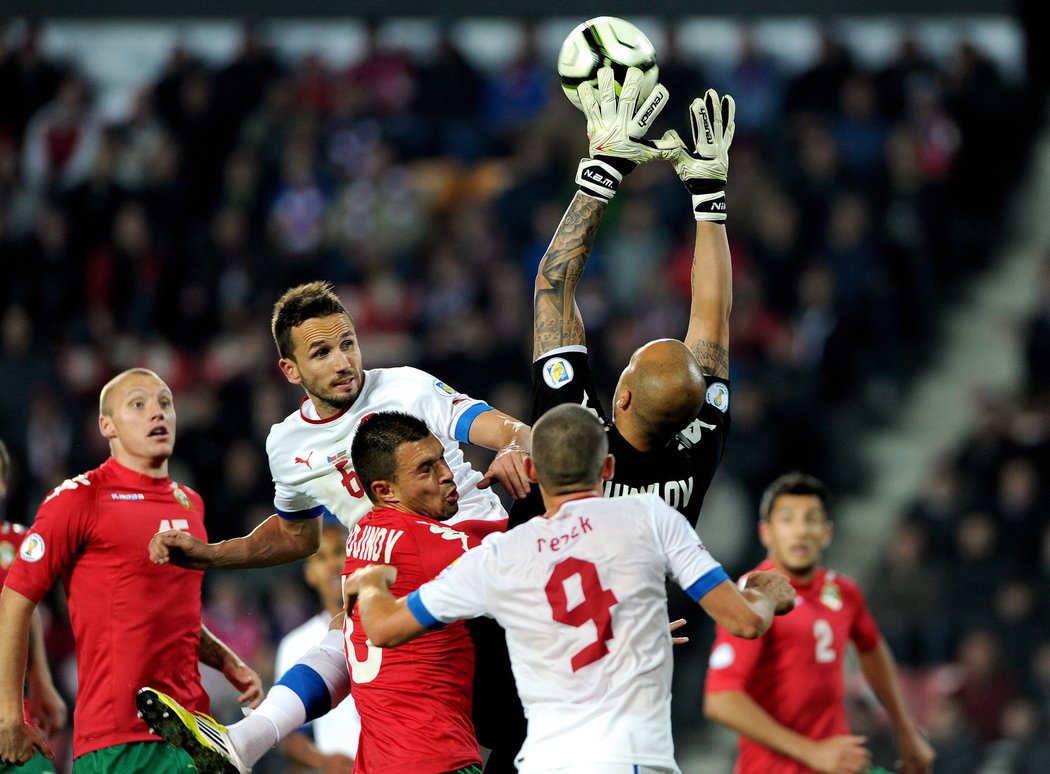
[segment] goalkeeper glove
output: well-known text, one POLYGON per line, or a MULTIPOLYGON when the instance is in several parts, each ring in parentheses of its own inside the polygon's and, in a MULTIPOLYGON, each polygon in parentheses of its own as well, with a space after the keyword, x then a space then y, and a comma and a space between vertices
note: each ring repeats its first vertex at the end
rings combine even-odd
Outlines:
POLYGON ((659 158, 668 158, 672 153, 641 139, 666 104, 669 92, 658 83, 641 105, 637 106, 643 75, 637 68, 629 68, 617 100, 613 70, 607 66, 598 70, 598 92, 587 81, 578 86, 578 94, 586 117, 590 157, 582 159, 577 171, 576 181, 584 193, 606 201, 612 198, 624 177, 640 164, 659 158))
POLYGON ((696 98, 690 106, 691 127, 695 151, 690 151, 673 130, 655 144, 669 151, 672 145, 678 145, 671 158, 676 172, 692 196, 694 216, 699 221, 725 222, 727 215, 724 191, 728 174, 728 153, 735 131, 735 100, 729 95, 720 96, 710 88, 703 98, 696 98))

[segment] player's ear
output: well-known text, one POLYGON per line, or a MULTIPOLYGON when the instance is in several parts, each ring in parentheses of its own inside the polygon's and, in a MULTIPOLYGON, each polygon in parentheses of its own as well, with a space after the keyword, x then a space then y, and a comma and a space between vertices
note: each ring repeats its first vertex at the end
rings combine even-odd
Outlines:
POLYGON ((607 454, 602 466, 601 475, 601 481, 607 481, 613 478, 615 467, 615 459, 613 454, 607 454))
POLYGON ((390 481, 378 479, 372 482, 370 487, 375 499, 378 504, 387 505, 391 504, 397 500, 396 494, 390 481))
POLYGON ((822 549, 826 549, 831 541, 833 530, 832 522, 828 521, 825 524, 825 528, 821 543, 822 549))
POLYGON ((282 358, 277 362, 286 379, 293 384, 301 384, 302 380, 295 362, 289 358, 282 358))
POLYGON ((768 549, 770 547, 769 522, 765 519, 759 520, 758 529, 759 539, 764 548, 768 549))
POLYGON ((615 399, 615 405, 620 411, 624 411, 630 406, 632 398, 631 389, 627 386, 623 386, 620 392, 615 399))
POLYGON ((116 429, 110 417, 104 414, 99 414, 99 431, 102 436, 107 439, 112 439, 118 436, 117 435, 116 429))
POLYGON ((535 464, 531 456, 526 456, 524 462, 524 471, 529 481, 533 483, 538 483, 538 476, 535 464))

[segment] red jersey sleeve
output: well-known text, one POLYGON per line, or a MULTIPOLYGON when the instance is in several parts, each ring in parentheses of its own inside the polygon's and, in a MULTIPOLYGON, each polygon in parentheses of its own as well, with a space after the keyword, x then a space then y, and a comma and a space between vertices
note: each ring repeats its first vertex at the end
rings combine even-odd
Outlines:
POLYGON ((849 594, 849 603, 855 613, 849 637, 859 652, 865 652, 875 648, 881 639, 881 635, 876 623, 868 610, 863 594, 855 583, 844 578, 840 580, 845 594, 849 594))
POLYGON ((91 482, 82 475, 66 481, 51 492, 38 509, 34 523, 22 543, 18 556, 10 570, 6 584, 38 604, 58 577, 62 575, 88 542, 96 516, 96 501, 91 482))
POLYGON ((761 657, 765 643, 765 637, 750 640, 732 636, 722 627, 716 625, 716 637, 712 646, 705 683, 705 693, 713 693, 727 691, 746 691, 749 682, 761 657))

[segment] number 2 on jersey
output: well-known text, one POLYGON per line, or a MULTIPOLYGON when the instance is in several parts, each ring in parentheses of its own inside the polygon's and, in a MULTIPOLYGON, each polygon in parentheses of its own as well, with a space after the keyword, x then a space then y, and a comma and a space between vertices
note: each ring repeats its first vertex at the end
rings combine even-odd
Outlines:
POLYGON ((592 620, 597 630, 597 639, 572 656, 571 665, 574 672, 602 658, 610 652, 605 642, 613 638, 611 608, 619 602, 612 590, 603 588, 594 563, 571 557, 558 563, 554 568, 545 588, 546 594, 551 607, 553 620, 569 626, 580 627, 592 620), (578 605, 569 610, 565 585, 566 581, 575 575, 579 576, 583 599, 578 605))
POLYGON ((813 631, 816 645, 815 656, 817 663, 831 663, 835 661, 837 656, 836 652, 833 646, 834 638, 833 630, 829 622, 824 619, 816 619, 813 624, 813 631))

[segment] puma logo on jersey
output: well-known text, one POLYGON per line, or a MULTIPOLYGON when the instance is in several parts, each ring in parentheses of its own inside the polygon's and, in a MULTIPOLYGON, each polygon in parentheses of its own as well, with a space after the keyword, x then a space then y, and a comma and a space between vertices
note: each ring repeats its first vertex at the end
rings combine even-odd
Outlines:
POLYGON ((378 562, 382 556, 382 563, 390 563, 393 550, 397 542, 405 531, 382 527, 357 525, 347 544, 347 555, 360 560, 370 562, 378 562))
POLYGON ((633 487, 611 481, 604 481, 604 493, 606 497, 614 497, 647 493, 659 495, 670 507, 677 509, 687 506, 691 498, 694 487, 693 476, 687 479, 675 481, 658 482, 648 485, 633 487))
POLYGON ((312 466, 310 460, 314 452, 312 450, 305 458, 296 456, 294 459, 294 464, 302 464, 306 465, 308 469, 312 470, 312 466))

